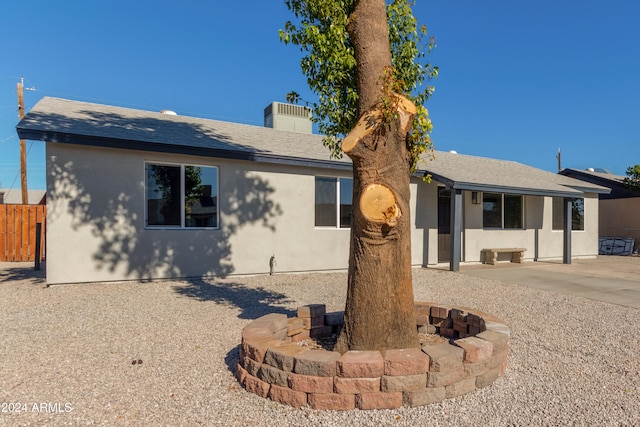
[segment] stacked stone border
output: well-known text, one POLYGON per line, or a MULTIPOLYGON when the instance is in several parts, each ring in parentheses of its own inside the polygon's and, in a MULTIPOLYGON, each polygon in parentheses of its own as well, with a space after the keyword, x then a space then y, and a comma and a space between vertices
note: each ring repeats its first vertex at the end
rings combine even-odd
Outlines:
POLYGON ((236 366, 237 378, 247 391, 296 408, 307 406, 317 410, 390 409, 403 406, 415 407, 430 404, 472 392, 491 384, 505 372, 510 344, 510 330, 503 322, 493 316, 475 310, 456 308, 435 303, 418 302, 414 305, 418 332, 440 334, 450 340, 435 344, 426 344, 421 347, 380 351, 352 351, 342 354, 321 349, 308 349, 298 343, 309 338, 320 338, 339 333, 343 320, 343 312, 326 313, 325 305, 315 304, 298 307, 297 317, 289 318, 284 314, 269 314, 252 321, 243 329, 240 356, 236 366))

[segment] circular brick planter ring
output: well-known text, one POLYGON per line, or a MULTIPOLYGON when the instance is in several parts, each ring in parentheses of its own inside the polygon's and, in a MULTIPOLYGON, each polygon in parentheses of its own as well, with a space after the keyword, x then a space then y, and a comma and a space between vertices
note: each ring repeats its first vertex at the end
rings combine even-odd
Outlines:
POLYGON ((240 357, 236 367, 237 378, 246 390, 266 398, 298 408, 307 405, 315 409, 345 410, 354 409, 389 409, 404 406, 415 407, 437 402, 474 391, 489 385, 502 375, 506 369, 510 335, 509 329, 502 321, 488 314, 469 309, 455 308, 434 303, 418 302, 415 306, 417 329, 422 333, 436 333, 450 340, 442 343, 424 345, 420 348, 414 348, 380 351, 351 351, 344 353, 306 348, 298 343, 309 338, 323 338, 339 332, 343 319, 343 312, 326 313, 325 306, 317 304, 298 307, 297 317, 289 318, 283 314, 268 314, 253 321, 243 329, 240 357))

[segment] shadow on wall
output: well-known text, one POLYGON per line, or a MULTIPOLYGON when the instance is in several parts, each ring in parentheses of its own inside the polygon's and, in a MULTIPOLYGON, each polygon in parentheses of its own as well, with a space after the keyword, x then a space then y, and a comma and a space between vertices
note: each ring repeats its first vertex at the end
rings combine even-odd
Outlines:
MULTIPOLYGON (((114 188, 94 178, 83 180, 78 177, 107 176, 115 174, 103 164, 85 165, 78 162, 50 159, 48 173, 53 185, 51 196, 53 207, 58 200, 65 199, 67 208, 64 214, 71 216, 70 223, 73 230, 83 233, 89 231, 100 247, 92 255, 97 270, 119 271, 129 279, 175 278, 211 275, 224 277, 234 271, 230 238, 243 226, 249 224, 259 224, 275 232, 275 219, 283 213, 281 207, 271 199, 275 190, 267 181, 250 172, 236 171, 234 177, 226 177, 220 188, 218 199, 220 218, 220 228, 216 230, 208 229, 144 229, 144 201, 139 200, 144 191, 144 176, 130 184, 131 188, 114 188), (234 183, 234 188, 226 188, 225 184, 234 183), (93 168, 105 168, 98 171, 93 168)), ((201 129, 196 125, 177 123, 172 125, 171 132, 180 135, 182 141, 195 140, 199 146, 216 145, 234 145, 221 135, 212 133, 210 129, 201 129)), ((143 126, 150 132, 165 125, 164 121, 145 117, 143 124, 111 115, 96 120, 94 132, 99 133, 99 128, 109 126, 120 128, 143 126)), ((50 221, 58 221, 62 213, 52 209, 49 214, 50 221)), ((129 134, 123 132, 123 138, 129 134)))

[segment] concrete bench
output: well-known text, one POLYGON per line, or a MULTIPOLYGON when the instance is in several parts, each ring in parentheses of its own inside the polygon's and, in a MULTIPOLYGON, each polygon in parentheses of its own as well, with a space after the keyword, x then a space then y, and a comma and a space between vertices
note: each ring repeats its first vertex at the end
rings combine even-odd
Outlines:
POLYGON ((524 252, 528 249, 524 248, 489 248, 481 250, 484 254, 484 261, 486 264, 495 265, 497 259, 498 253, 512 253, 512 257, 511 262, 522 263, 524 256, 524 252))

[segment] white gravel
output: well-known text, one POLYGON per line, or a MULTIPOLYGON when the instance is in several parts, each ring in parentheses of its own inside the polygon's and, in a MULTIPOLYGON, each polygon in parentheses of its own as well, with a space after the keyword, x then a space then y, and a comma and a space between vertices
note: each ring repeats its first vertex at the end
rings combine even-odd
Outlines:
POLYGON ((297 306, 310 303, 325 303, 329 311, 343 309, 347 281, 344 273, 239 277, 222 280, 66 285, 43 288, 42 273, 32 274, 30 266, 0 265, 0 403, 0 425, 263 426, 394 426, 417 425, 444 426, 601 426, 640 425, 640 310, 431 269, 414 270, 415 299, 476 308, 504 319, 512 331, 510 361, 505 375, 488 387, 460 397, 424 407, 391 410, 331 412, 305 408, 297 410, 243 391, 230 370, 237 356, 241 329, 252 319, 271 312, 293 313, 297 306))

